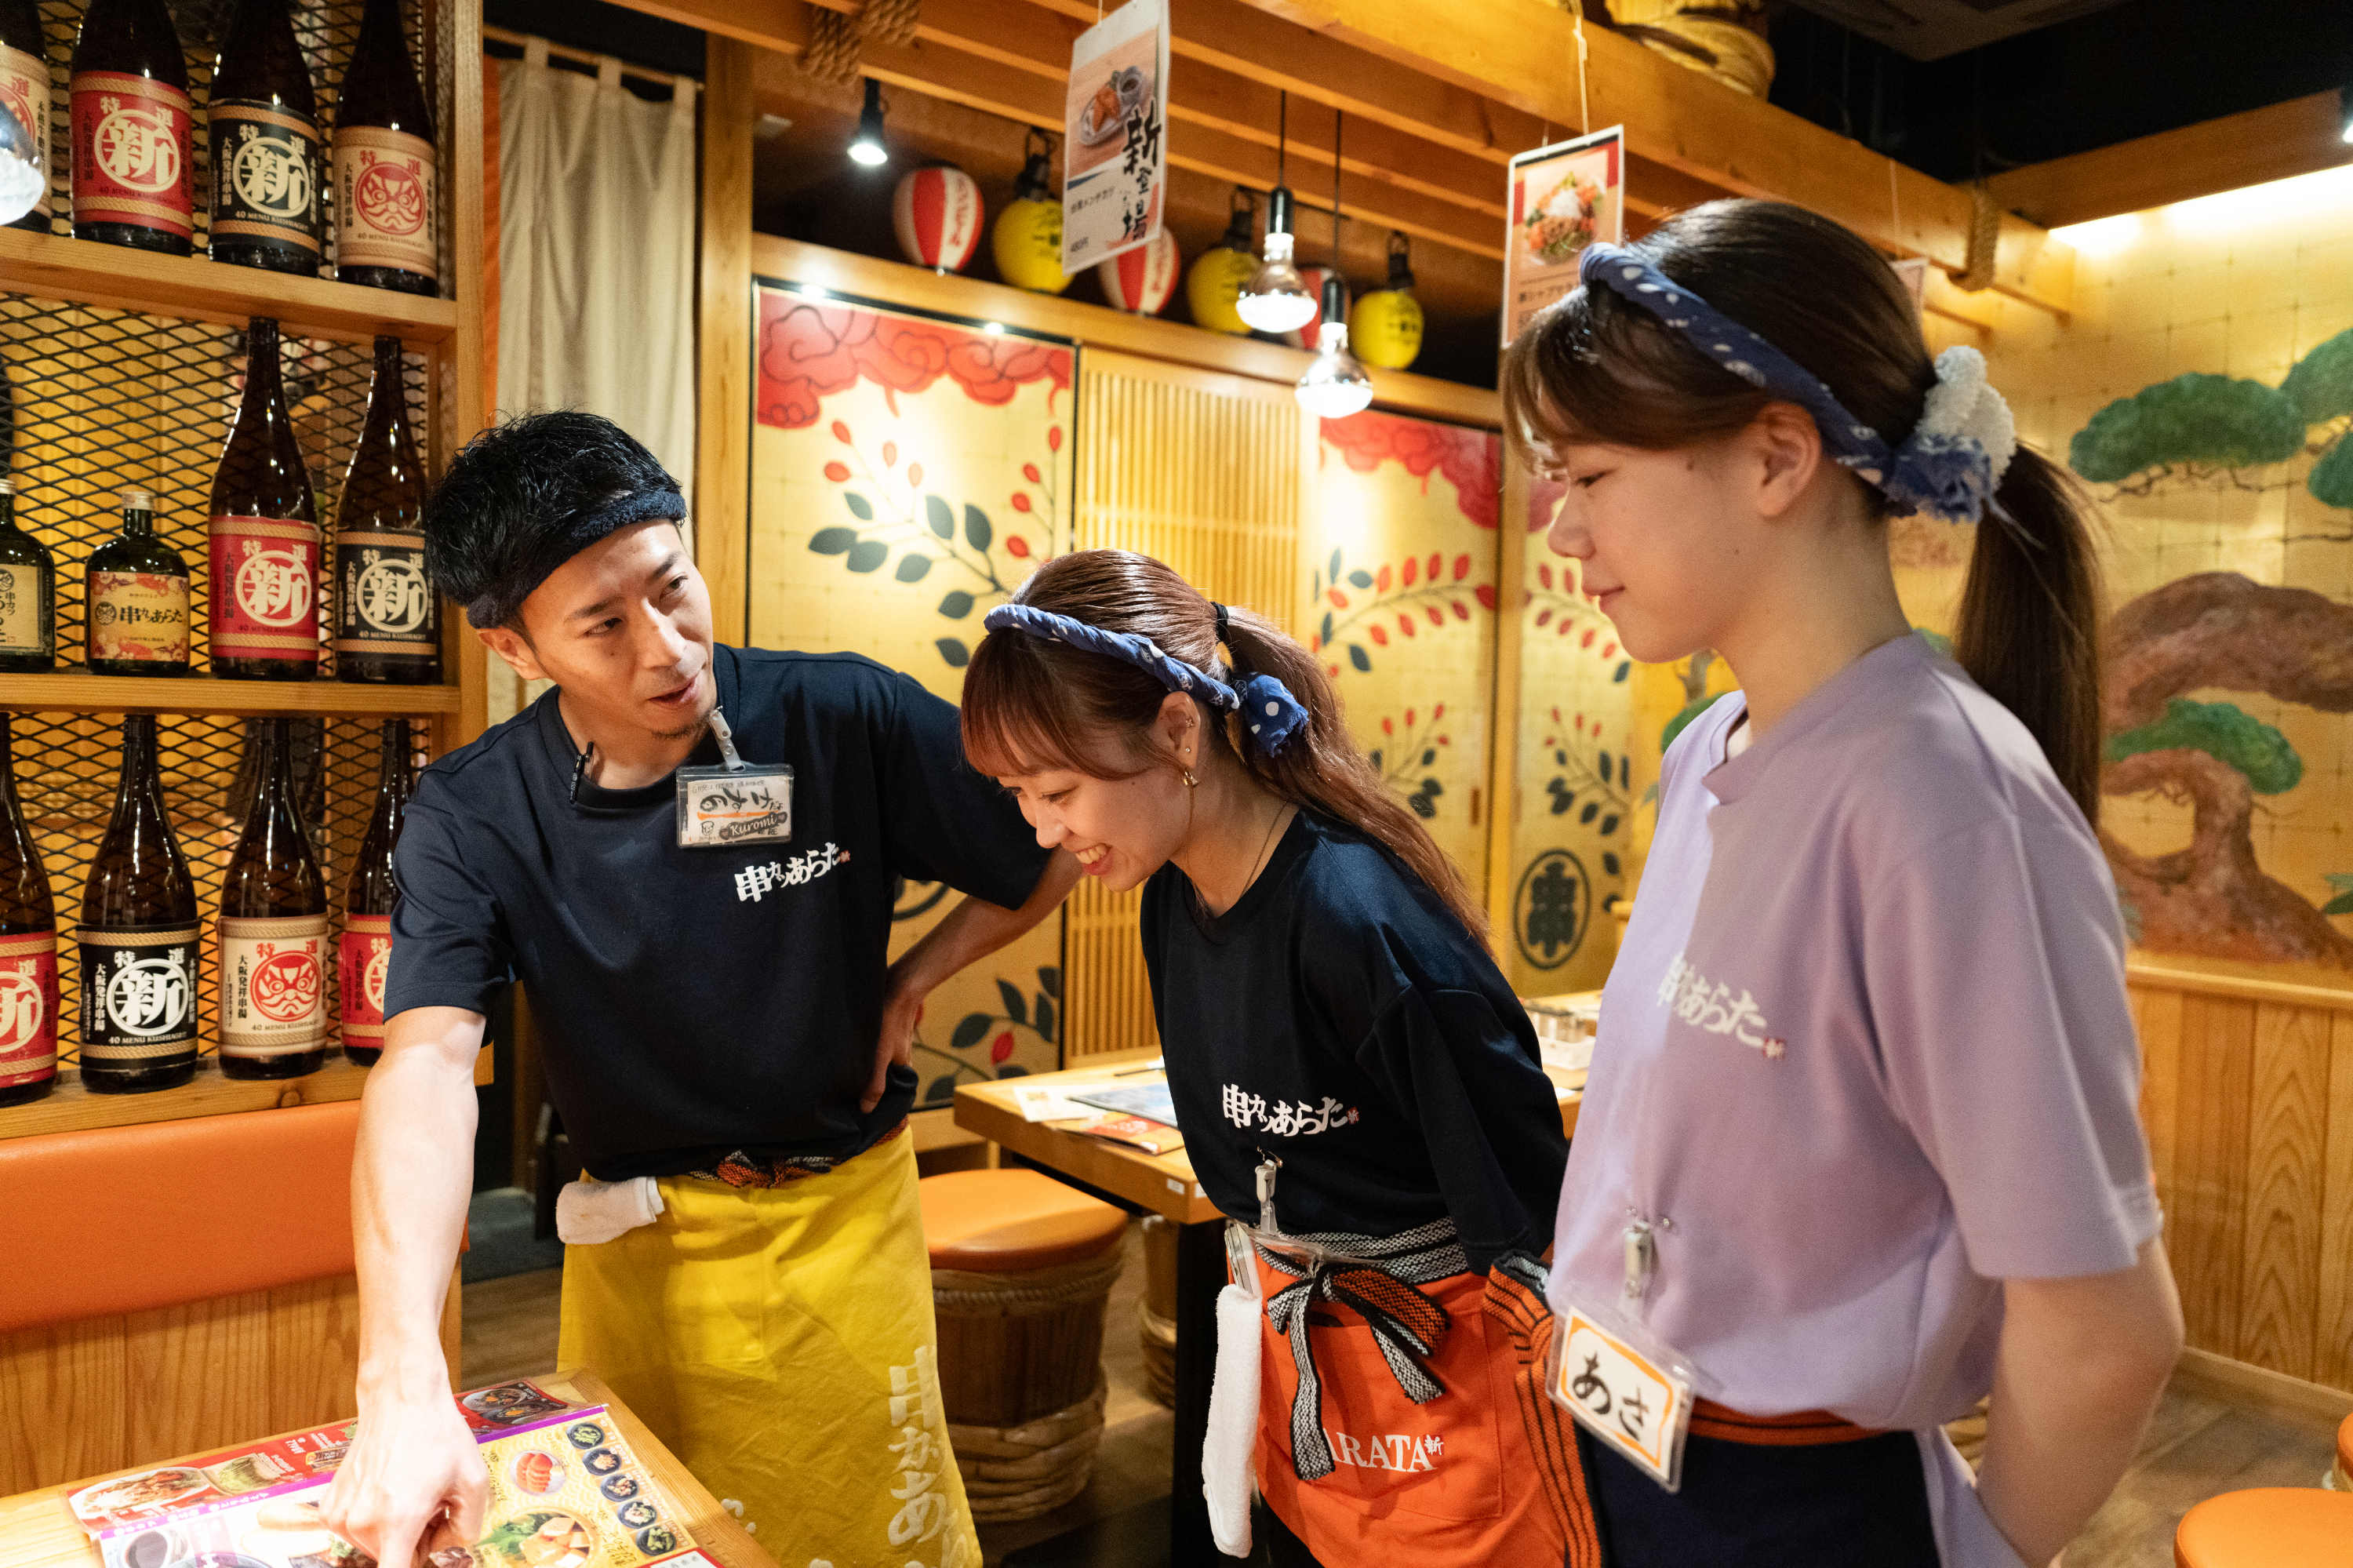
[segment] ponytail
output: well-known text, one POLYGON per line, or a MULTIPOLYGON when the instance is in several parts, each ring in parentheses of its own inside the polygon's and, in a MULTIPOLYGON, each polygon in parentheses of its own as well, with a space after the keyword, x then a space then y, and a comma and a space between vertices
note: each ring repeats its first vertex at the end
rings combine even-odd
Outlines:
POLYGON ((2092 505, 2079 484, 2047 456, 2021 445, 1983 521, 1978 524, 1954 637, 1954 656, 1978 684, 2017 716, 2039 742, 2052 770, 2091 824, 2098 824, 2102 727, 2102 681, 2099 629, 2105 615, 2102 577, 2091 526, 2092 505))

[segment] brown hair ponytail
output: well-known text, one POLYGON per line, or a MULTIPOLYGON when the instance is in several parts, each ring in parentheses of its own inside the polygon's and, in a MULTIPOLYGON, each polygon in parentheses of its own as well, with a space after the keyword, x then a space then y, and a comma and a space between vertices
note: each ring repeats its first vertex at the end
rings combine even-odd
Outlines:
MULTIPOLYGON (((1023 775, 1063 765, 1100 778, 1133 777, 1155 764, 1144 739, 1168 693, 1157 678, 1115 658, 1003 630, 983 639, 967 669, 962 704, 963 741, 968 759, 985 773, 1023 775), (1124 772, 1107 770, 1103 737, 1109 737, 1139 765, 1124 772)), ((1279 753, 1269 755, 1249 742, 1239 720, 1203 705, 1209 743, 1233 753, 1260 784, 1280 798, 1346 823, 1374 838, 1430 887, 1473 937, 1486 942, 1486 919, 1460 872, 1406 806, 1389 792, 1342 724, 1340 700, 1319 664, 1270 620, 1237 606, 1228 611, 1226 640, 1239 672, 1273 676, 1290 689, 1309 717, 1279 753)), ((1162 561, 1125 550, 1089 550, 1060 556, 1034 573, 1015 596, 1015 602, 1109 630, 1147 637, 1169 654, 1223 677, 1215 607, 1162 561)))
MULTIPOLYGON (((1708 203, 1676 215, 1631 248, 1723 313, 1763 337, 1827 385, 1842 406, 1895 447, 1915 429, 1936 376, 1914 306, 1890 267, 1866 242, 1836 223, 1792 206, 1741 199, 1708 203)), ((2098 631, 2104 610, 2088 498, 2049 458, 2021 444, 1977 535, 1955 639, 1956 660, 2026 726, 2087 820, 2097 822, 2101 721, 2098 631)), ((1506 440, 1522 463, 1542 464, 1561 446, 1592 442, 1662 451, 1702 443, 1740 431, 1775 397, 1722 367, 1649 313, 1606 289, 1583 289, 1550 309, 1508 349, 1501 375, 1506 440)), ((1881 518, 1896 508, 1872 490, 1881 518)))

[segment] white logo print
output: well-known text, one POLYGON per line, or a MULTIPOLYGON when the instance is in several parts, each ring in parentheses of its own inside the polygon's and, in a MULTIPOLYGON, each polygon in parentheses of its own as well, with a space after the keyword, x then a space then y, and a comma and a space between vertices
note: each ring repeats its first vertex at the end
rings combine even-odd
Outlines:
POLYGON ((1277 1137, 1290 1137, 1317 1134, 1356 1123, 1359 1111, 1326 1096, 1319 1107, 1303 1101, 1285 1103, 1278 1098, 1270 1109, 1267 1100, 1230 1083, 1221 1086, 1221 1109, 1225 1118, 1240 1128, 1259 1128, 1277 1137))
POLYGON ((1785 1054, 1787 1041, 1768 1033, 1770 1025, 1763 1017, 1752 994, 1744 987, 1736 1000, 1726 983, 1712 983, 1695 968, 1680 957, 1670 966, 1657 993, 1657 1001, 1683 1022, 1709 1033, 1732 1035, 1745 1044, 1759 1051, 1768 1060, 1778 1060, 1785 1054))
POLYGON ((125 963, 107 983, 105 1001, 107 1015, 120 1033, 139 1039, 154 1038, 181 1026, 188 1011, 190 990, 186 948, 174 947, 165 956, 140 959, 125 963))
POLYGON ((1336 1464, 1360 1467, 1402 1471, 1434 1469, 1444 1446, 1442 1436, 1434 1434, 1418 1437, 1408 1435, 1382 1435, 1359 1437, 1327 1431, 1326 1436, 1336 1464))
POLYGON ((746 867, 734 874, 734 886, 739 902, 748 900, 757 902, 770 890, 812 882, 828 874, 837 865, 849 863, 851 853, 828 842, 823 846, 785 861, 746 867))

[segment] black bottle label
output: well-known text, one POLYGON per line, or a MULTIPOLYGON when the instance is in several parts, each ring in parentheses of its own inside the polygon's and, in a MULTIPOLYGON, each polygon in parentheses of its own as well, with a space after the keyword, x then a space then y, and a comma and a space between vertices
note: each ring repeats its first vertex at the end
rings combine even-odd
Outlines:
POLYGON ((215 239, 271 241, 317 255, 322 251, 319 132, 311 122, 264 104, 216 101, 210 108, 209 132, 215 187, 211 232, 215 239))
POLYGON ((333 645, 338 653, 429 657, 438 653, 439 641, 435 597, 425 574, 419 535, 401 533, 343 533, 337 536, 335 571, 340 596, 337 634, 333 645))
POLYGON ((86 1065, 100 1066, 149 1068, 171 1065, 195 1056, 198 1033, 197 984, 198 927, 193 924, 184 927, 150 930, 113 930, 84 926, 78 934, 81 969, 81 1057, 86 1065))

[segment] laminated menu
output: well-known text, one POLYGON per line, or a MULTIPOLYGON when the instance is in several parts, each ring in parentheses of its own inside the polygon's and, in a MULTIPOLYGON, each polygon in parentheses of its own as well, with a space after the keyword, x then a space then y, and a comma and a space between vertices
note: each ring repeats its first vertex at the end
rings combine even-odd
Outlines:
MULTIPOLYGON (((568 1402, 525 1380, 460 1395, 459 1408, 475 1435, 489 1474, 488 1531, 480 1542, 431 1552, 434 1568, 629 1568, 674 1556, 694 1568, 693 1538, 658 1494, 606 1406, 568 1402)), ((69 1505, 110 1568, 375 1568, 373 1558, 329 1531, 320 1510, 333 1471, 348 1451, 356 1423, 344 1422, 94 1484, 69 1497, 69 1505)))

